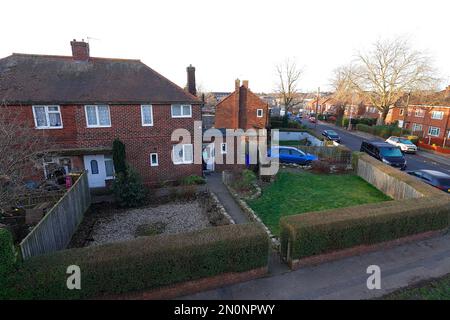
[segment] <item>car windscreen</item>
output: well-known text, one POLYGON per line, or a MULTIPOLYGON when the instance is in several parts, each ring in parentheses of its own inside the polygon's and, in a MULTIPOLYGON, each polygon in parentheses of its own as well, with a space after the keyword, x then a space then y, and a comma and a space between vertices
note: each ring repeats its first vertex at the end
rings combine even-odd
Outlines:
POLYGON ((393 147, 381 147, 380 150, 381 155, 385 157, 403 157, 403 155, 399 148, 393 147))
POLYGON ((399 139, 399 142, 403 144, 413 145, 413 144, 410 140, 406 139, 399 139))

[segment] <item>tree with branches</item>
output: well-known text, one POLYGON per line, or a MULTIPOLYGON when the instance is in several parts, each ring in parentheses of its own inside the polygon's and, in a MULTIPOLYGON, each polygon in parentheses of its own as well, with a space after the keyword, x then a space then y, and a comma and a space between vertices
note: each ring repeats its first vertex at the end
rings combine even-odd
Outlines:
POLYGON ((47 140, 43 132, 39 130, 39 132, 11 114, 6 105, 1 105, 0 108, 0 209, 9 206, 16 205, 17 195, 26 192, 25 181, 29 175, 31 170, 39 168, 42 169, 42 158, 45 154, 41 151, 45 149, 47 140))
POLYGON ((301 99, 299 97, 298 83, 300 78, 302 74, 302 70, 297 67, 296 62, 287 58, 283 63, 277 65, 276 69, 278 78, 278 82, 276 90, 281 99, 281 101, 285 108, 286 113, 291 112, 293 108, 301 103, 301 99))
POLYGON ((407 40, 400 38, 392 40, 381 40, 377 41, 369 52, 365 53, 358 53, 356 59, 355 64, 351 71, 352 84, 362 96, 366 97, 380 112, 379 124, 383 124, 390 109, 408 92, 431 89, 437 80, 430 58, 422 52, 413 49, 407 40))
POLYGON ((338 119, 342 120, 345 112, 345 109, 354 102, 355 92, 356 91, 351 78, 352 75, 351 66, 344 66, 337 68, 334 72, 334 76, 331 81, 331 85, 334 90, 332 97, 335 102, 336 106, 336 115, 338 119))

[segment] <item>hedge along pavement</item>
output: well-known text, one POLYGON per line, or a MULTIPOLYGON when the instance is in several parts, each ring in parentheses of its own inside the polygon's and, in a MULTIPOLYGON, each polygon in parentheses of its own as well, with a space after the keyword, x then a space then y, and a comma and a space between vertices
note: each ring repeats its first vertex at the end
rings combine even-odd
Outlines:
POLYGON ((290 262, 298 259, 364 245, 371 245, 429 231, 442 230, 449 227, 450 201, 445 194, 441 196, 425 197, 412 200, 402 200, 357 206, 353 207, 329 210, 281 218, 281 248, 282 256, 290 262))
POLYGON ((424 196, 413 199, 399 200, 323 211, 285 217, 280 220, 281 231, 280 235, 281 249, 282 256, 290 263, 295 260, 322 254, 334 252, 362 245, 372 245, 430 231, 436 231, 445 229, 449 227, 450 208, 450 196, 398 170, 392 168, 361 153, 353 153, 353 165, 356 170, 358 166, 358 160, 362 158, 387 174, 409 185, 424 196))
POLYGON ((246 271, 268 266, 269 240, 261 226, 253 224, 232 225, 210 228, 188 233, 137 238, 131 241, 67 250, 32 258, 23 262, 14 276, 15 285, 5 298, 40 299, 63 299, 92 298, 134 291, 149 290, 164 286, 226 273, 246 271), (68 290, 66 284, 68 276, 67 267, 71 265, 78 265, 81 270, 81 290, 68 290))

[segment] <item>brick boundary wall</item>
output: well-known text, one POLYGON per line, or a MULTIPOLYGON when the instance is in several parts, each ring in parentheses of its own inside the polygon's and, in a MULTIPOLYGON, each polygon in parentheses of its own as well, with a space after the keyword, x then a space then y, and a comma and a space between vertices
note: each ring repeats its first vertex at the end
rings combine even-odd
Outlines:
POLYGON ((318 265, 319 264, 332 261, 372 252, 392 248, 404 244, 431 238, 442 235, 448 230, 443 228, 443 230, 431 231, 426 232, 405 237, 372 245, 362 245, 342 250, 340 250, 324 254, 308 257, 301 259, 297 259, 287 262, 291 270, 296 270, 302 267, 318 265))
POLYGON ((215 276, 200 279, 163 287, 157 289, 135 293, 125 294, 112 296, 98 297, 99 300, 107 299, 122 300, 163 300, 170 299, 199 292, 213 289, 242 282, 248 281, 266 276, 268 273, 268 266, 238 273, 226 273, 215 276))

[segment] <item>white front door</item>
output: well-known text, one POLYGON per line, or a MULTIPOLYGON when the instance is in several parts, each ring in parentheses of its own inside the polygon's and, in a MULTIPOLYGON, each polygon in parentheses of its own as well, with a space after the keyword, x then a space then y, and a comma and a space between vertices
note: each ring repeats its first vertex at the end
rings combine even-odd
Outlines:
POLYGON ((107 177, 106 175, 105 160, 104 155, 85 155, 84 158, 84 163, 85 169, 88 174, 88 182, 90 188, 94 188, 105 187, 106 185, 105 181, 107 177))
POLYGON ((206 164, 206 170, 210 171, 214 171, 215 166, 215 157, 214 144, 209 144, 204 148, 203 155, 204 160, 206 164))

